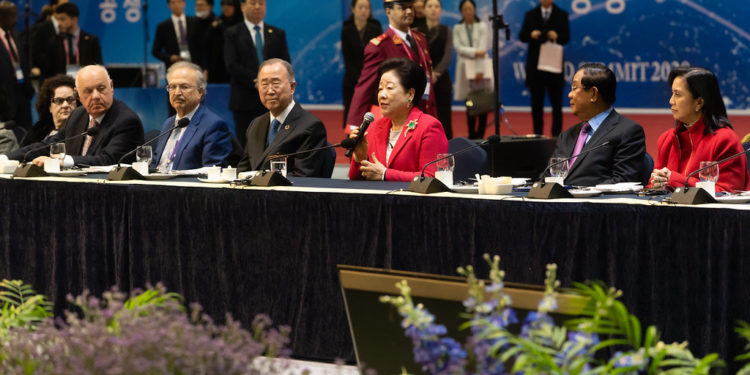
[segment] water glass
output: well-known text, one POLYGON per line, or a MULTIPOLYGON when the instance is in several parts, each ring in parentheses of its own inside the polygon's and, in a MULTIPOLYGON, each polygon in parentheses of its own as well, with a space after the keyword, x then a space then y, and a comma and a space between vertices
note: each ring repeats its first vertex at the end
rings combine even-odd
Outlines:
POLYGON ((437 154, 437 159, 445 158, 446 159, 439 160, 436 164, 437 169, 436 172, 435 177, 439 180, 445 185, 449 187, 453 186, 453 173, 455 166, 455 160, 454 156, 449 154, 443 153, 437 154))
POLYGON ((560 177, 564 179, 567 176, 569 167, 569 162, 568 158, 551 158, 549 161, 549 165, 550 167, 549 172, 552 177, 560 177))
POLYGON ((287 158, 285 157, 279 157, 271 159, 270 165, 272 173, 273 172, 277 172, 281 174, 285 177, 287 177, 287 158))
POLYGON ((50 145, 50 157, 54 159, 57 159, 60 164, 61 165, 62 165, 62 161, 64 158, 66 154, 65 144, 61 142, 59 143, 55 143, 50 145))
POLYGON ((700 180, 704 182, 717 182, 719 175, 719 165, 712 161, 701 161, 699 165, 700 169, 706 168, 698 173, 700 180))
POLYGON ((150 146, 139 146, 136 150, 136 161, 139 162, 143 162, 147 164, 147 166, 151 162, 153 155, 152 147, 150 146))

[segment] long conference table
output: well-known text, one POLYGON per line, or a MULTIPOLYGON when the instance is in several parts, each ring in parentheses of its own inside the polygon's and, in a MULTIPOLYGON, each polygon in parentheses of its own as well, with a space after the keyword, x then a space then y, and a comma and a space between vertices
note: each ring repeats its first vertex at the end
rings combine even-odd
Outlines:
POLYGON ((247 326, 256 313, 268 313, 275 322, 292 326, 292 350, 297 357, 354 360, 354 356, 335 265, 343 264, 452 275, 458 266, 472 264, 487 275, 482 253, 499 254, 508 281, 542 284, 546 263, 557 263, 563 287, 575 281, 599 280, 623 290, 623 300, 644 324, 657 324, 665 342, 688 340, 696 355, 717 351, 727 360, 742 351, 742 343, 731 330, 737 319, 750 319, 750 205, 676 206, 634 196, 611 195, 585 199, 530 200, 517 196, 486 196, 450 193, 420 195, 404 192, 405 183, 367 182, 292 177, 293 187, 262 188, 201 183, 192 177, 163 181, 109 182, 101 175, 72 178, 13 178, 2 174, 0 184, 0 277, 25 280, 54 301, 56 314, 66 308, 65 296, 89 289, 95 296, 115 285, 125 291, 161 282, 171 291, 183 294, 188 302, 199 302, 210 315, 221 322, 227 312, 247 326))

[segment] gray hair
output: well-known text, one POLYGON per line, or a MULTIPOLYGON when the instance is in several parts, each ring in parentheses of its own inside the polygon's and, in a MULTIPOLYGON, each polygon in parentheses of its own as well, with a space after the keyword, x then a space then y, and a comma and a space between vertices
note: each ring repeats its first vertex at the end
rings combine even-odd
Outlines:
POLYGON ((259 66, 258 70, 259 74, 260 72, 265 66, 275 64, 281 64, 287 70, 288 76, 290 82, 295 82, 294 69, 293 71, 292 65, 288 62, 282 59, 276 58, 271 58, 273 59, 266 60, 259 66))
POLYGON ((166 75, 168 80, 170 74, 176 70, 183 68, 187 68, 191 69, 196 72, 198 84, 199 87, 205 90, 207 83, 205 77, 201 68, 197 65, 193 63, 185 61, 181 61, 175 63, 168 68, 166 75))

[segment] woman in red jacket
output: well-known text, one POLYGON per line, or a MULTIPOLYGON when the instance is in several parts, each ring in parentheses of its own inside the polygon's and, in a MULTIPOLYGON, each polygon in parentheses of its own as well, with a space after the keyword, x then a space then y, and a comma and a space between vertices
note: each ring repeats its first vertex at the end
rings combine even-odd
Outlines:
MULTIPOLYGON (((436 159, 437 153, 448 153, 448 143, 443 127, 437 119, 422 112, 416 107, 422 97, 426 83, 426 73, 411 60, 403 58, 394 58, 383 61, 378 70, 379 82, 377 100, 383 117, 373 122, 366 133, 363 140, 354 151, 349 173, 349 179, 411 181, 415 176, 419 176, 424 165, 436 159)), ((427 168, 425 175, 434 176, 436 168, 434 164, 427 168)), ((351 137, 358 135, 358 130, 353 130, 351 137)))
MULTIPOLYGON (((698 169, 701 161, 717 161, 742 151, 742 146, 728 119, 716 76, 710 71, 704 68, 692 67, 688 68, 677 68, 670 73, 669 79, 672 89, 670 104, 676 126, 662 134, 658 140, 658 157, 651 178, 651 185, 655 188, 674 188, 685 185, 687 176, 692 172, 698 169)), ((719 165, 719 177, 716 183, 716 191, 734 191, 750 189, 750 178, 747 167, 747 157, 741 156, 719 165)), ((700 181, 696 174, 687 181, 689 186, 693 186, 700 181)))

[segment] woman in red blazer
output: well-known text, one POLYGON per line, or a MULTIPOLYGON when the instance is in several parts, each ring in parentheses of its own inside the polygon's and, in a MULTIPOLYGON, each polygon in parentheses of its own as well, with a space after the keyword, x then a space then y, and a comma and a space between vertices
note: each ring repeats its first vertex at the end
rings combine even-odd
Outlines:
MULTIPOLYGON (((698 169, 701 161, 717 161, 742 151, 742 146, 728 119, 716 76, 706 68, 677 68, 669 75, 672 88, 670 103, 676 126, 662 134, 658 140, 658 157, 651 178, 651 185, 656 188, 675 188, 687 184, 693 187, 699 180, 696 175, 687 180, 687 175, 698 169)), ((716 183, 716 191, 734 191, 750 189, 750 175, 747 168, 747 160, 745 156, 741 156, 719 165, 719 177, 716 183)))
MULTIPOLYGON (((420 175, 424 165, 436 159, 437 153, 448 153, 448 143, 443 127, 437 119, 420 111, 416 106, 421 98, 427 81, 424 71, 411 60, 403 58, 393 58, 383 62, 377 71, 380 78, 378 89, 378 103, 383 117, 373 122, 366 133, 363 140, 354 151, 349 173, 349 179, 408 181, 420 175)), ((425 170, 425 175, 434 176, 436 168, 434 164, 425 170)), ((355 138, 359 130, 354 130, 350 136, 355 138)))

